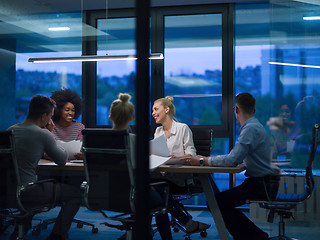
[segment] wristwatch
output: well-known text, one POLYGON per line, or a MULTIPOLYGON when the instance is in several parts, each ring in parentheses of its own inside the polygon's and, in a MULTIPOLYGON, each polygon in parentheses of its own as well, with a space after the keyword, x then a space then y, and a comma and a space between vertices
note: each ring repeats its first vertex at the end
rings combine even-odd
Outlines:
POLYGON ((204 166, 204 158, 202 156, 199 160, 200 166, 204 166))

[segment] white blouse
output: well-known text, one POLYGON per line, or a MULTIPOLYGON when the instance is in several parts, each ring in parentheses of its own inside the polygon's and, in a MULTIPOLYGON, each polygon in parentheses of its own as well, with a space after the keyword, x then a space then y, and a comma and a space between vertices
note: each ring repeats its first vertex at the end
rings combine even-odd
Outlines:
MULTIPOLYGON (((196 150, 194 146, 192 132, 188 126, 188 125, 174 121, 173 121, 171 129, 171 133, 167 136, 167 145, 171 155, 177 156, 177 157, 189 154, 192 156, 196 156, 196 150)), ((164 126, 159 126, 161 127, 157 127, 154 134, 154 138, 156 138, 164 134, 163 127, 164 126)))

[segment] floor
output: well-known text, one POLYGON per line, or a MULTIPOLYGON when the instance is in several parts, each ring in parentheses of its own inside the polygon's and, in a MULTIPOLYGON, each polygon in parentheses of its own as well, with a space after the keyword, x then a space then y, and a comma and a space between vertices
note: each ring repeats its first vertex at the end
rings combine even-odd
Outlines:
MULTIPOLYGON (((85 208, 81 208, 76 217, 80 219, 86 218, 87 221, 95 224, 98 229, 98 233, 91 233, 91 227, 85 226, 83 228, 79 229, 76 224, 73 224, 69 232, 69 240, 96 240, 100 239, 107 240, 115 240, 121 236, 123 232, 100 224, 106 220, 100 213, 91 212, 85 208)), ((320 225, 315 223, 297 222, 291 222, 286 225, 286 234, 291 237, 301 240, 315 240, 320 238, 320 225)), ((202 238, 199 233, 191 235, 191 239, 195 240, 199 239, 216 240, 220 239, 212 219, 211 214, 207 211, 189 211, 193 218, 212 225, 207 232, 208 234, 206 238, 202 238)), ((275 236, 278 232, 277 222, 273 223, 258 223, 257 225, 270 234, 270 236, 275 236)), ((46 229, 41 231, 39 236, 33 236, 31 231, 24 237, 28 240, 43 240, 48 236, 52 228, 52 224, 46 229)), ((43 220, 54 217, 58 214, 59 208, 57 208, 37 216, 43 220)), ((4 233, 0 235, 0 240, 8 240, 13 228, 14 227, 9 227, 4 233)), ((176 233, 173 232, 173 240, 184 240, 185 238, 183 233, 180 231, 176 233)), ((156 233, 153 240, 159 240, 161 239, 158 233, 156 233)), ((36 225, 38 222, 34 220, 32 225, 36 225)))

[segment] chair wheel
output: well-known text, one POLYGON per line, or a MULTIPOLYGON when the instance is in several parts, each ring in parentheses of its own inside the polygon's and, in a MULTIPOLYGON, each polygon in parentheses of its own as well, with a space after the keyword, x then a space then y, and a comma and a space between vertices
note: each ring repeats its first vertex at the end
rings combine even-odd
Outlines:
POLYGON ((185 239, 186 240, 191 240, 191 237, 190 236, 186 236, 185 239))
POLYGON ((39 236, 41 231, 42 230, 38 227, 32 230, 32 235, 35 236, 39 236))
POLYGON ((98 233, 98 228, 92 228, 92 233, 95 233, 93 234, 98 233))
POLYGON ((44 223, 42 223, 41 226, 43 230, 46 230, 48 225, 44 223))
POLYGON ((173 232, 179 232, 179 228, 175 227, 173 228, 173 232))
POLYGON ((83 228, 83 223, 77 223, 77 228, 83 228))
POLYGON ((200 235, 203 239, 204 238, 207 236, 207 232, 205 231, 201 232, 200 231, 200 235))

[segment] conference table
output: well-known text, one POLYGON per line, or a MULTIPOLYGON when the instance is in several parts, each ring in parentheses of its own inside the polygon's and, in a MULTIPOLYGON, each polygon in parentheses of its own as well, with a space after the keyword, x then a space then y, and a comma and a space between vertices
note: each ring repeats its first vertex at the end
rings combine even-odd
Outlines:
MULTIPOLYGON (((155 171, 161 172, 174 173, 193 173, 198 174, 199 178, 210 208, 212 216, 216 226, 220 239, 229 240, 230 238, 226 228, 219 208, 215 198, 215 193, 219 192, 219 189, 212 177, 212 173, 225 173, 234 174, 239 173, 245 170, 245 166, 242 164, 237 165, 239 166, 233 167, 220 167, 198 166, 174 165, 162 165, 158 167, 155 171)), ((47 160, 40 160, 38 167, 38 173, 41 175, 50 176, 54 175, 55 176, 66 176, 72 179, 74 175, 78 177, 81 176, 84 178, 84 166, 82 162, 69 162, 64 166, 59 166, 47 160)))
POLYGON ((219 189, 212 177, 212 173, 226 173, 233 174, 242 172, 247 168, 242 164, 237 165, 239 166, 233 167, 221 167, 199 166, 173 165, 162 165, 156 169, 156 171, 170 173, 194 173, 198 175, 200 181, 208 203, 214 221, 221 240, 229 240, 230 238, 226 228, 219 208, 215 198, 215 193, 219 192, 219 189))

